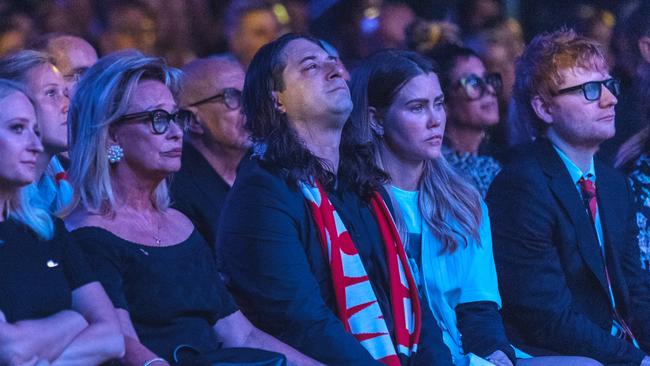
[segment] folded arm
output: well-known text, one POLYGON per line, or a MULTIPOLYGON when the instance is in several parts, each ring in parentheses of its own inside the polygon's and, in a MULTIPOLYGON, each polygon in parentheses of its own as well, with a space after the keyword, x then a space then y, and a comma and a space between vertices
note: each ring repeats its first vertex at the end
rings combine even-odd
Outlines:
POLYGON ((4 315, 0 321, 0 364, 19 365, 35 358, 41 360, 53 360, 60 356, 74 339, 86 328, 88 324, 82 315, 74 311, 65 310, 44 318, 19 321, 12 324, 4 321, 4 315))
POLYGON ((72 341, 52 364, 57 366, 62 365, 92 365, 99 364, 108 360, 121 357, 124 352, 124 341, 115 312, 111 303, 99 282, 92 282, 72 291, 72 308, 85 318, 88 324, 72 341))

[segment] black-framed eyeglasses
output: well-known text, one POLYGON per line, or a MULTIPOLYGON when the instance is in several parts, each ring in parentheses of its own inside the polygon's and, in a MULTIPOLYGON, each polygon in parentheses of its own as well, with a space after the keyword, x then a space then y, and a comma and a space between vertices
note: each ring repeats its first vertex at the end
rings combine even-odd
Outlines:
POLYGON ((460 79, 458 83, 462 88, 466 96, 470 100, 477 100, 484 96, 487 91, 494 95, 500 94, 502 90, 503 84, 501 76, 499 73, 488 73, 483 78, 474 74, 468 76, 460 79), (488 86, 493 90, 489 90, 488 86))
POLYGON ((224 103, 228 109, 233 110, 240 108, 241 104, 242 95, 242 91, 235 88, 226 88, 221 92, 212 96, 192 103, 187 106, 193 107, 202 104, 215 101, 224 103))
POLYGON ((600 99, 602 92, 602 86, 604 86, 617 98, 620 94, 620 80, 615 78, 611 78, 606 80, 600 81, 591 81, 578 85, 558 90, 554 95, 559 95, 573 92, 578 90, 582 90, 584 97, 587 101, 596 101, 600 99))
POLYGON ((127 114, 119 118, 118 122, 138 121, 136 120, 148 119, 151 125, 154 134, 165 134, 169 128, 170 123, 173 122, 184 131, 187 131, 193 114, 189 110, 180 109, 175 113, 171 114, 164 110, 156 109, 156 110, 127 114))

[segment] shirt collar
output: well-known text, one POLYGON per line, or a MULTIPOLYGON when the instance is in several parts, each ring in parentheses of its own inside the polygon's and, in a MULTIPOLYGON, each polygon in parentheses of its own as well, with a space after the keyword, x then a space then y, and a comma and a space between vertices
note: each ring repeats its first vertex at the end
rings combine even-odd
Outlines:
POLYGON ((592 156, 589 167, 586 172, 582 172, 580 168, 559 148, 553 144, 553 147, 556 151, 564 164, 570 175, 574 183, 577 183, 583 176, 586 180, 589 176, 589 178, 592 182, 596 183, 596 173, 594 167, 594 160, 592 156))

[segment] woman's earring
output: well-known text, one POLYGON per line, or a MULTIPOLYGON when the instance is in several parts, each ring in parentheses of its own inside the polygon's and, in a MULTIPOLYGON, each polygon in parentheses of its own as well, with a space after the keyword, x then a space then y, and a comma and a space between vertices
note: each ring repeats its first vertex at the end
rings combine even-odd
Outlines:
POLYGON ((124 155, 124 152, 122 147, 118 145, 114 144, 107 147, 107 155, 109 163, 114 164, 120 161, 124 155))

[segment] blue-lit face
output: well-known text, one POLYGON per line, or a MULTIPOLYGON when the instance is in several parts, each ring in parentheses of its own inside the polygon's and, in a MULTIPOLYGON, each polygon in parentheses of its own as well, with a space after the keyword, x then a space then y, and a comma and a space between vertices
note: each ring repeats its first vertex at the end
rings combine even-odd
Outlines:
POLYGON ((28 71, 26 77, 26 87, 30 95, 35 99, 39 126, 42 137, 42 142, 46 151, 51 154, 55 154, 63 152, 68 149, 67 138, 67 116, 70 99, 62 75, 54 65, 47 63, 33 68, 28 71))
POLYGON ((352 111, 352 103, 349 88, 342 76, 343 72, 336 58, 329 55, 318 45, 306 39, 298 39, 288 42, 283 51, 287 63, 283 73, 284 90, 277 92, 277 97, 282 106, 284 112, 292 123, 301 124, 326 123, 335 120, 344 122, 352 111), (337 116, 342 118, 331 118, 337 116))
POLYGON ((425 160, 438 158, 440 155, 446 119, 444 104, 444 98, 438 78, 434 72, 417 76, 413 78, 403 86, 386 112, 383 122, 385 147, 389 149, 395 157, 404 162, 412 162, 419 163, 425 160))
POLYGON ((31 183, 36 177, 36 158, 44 150, 39 138, 35 112, 31 103, 25 95, 19 92, 13 92, 0 100, 0 191, 12 190, 31 183))
MULTIPOLYGON (((112 130, 110 143, 117 143, 123 148, 124 156, 121 162, 117 165, 119 169, 128 170, 139 176, 144 176, 148 179, 161 179, 180 169, 181 163, 183 129, 176 123, 170 123, 166 131, 162 134, 154 133, 150 118, 143 118, 132 123, 116 123, 111 126, 112 130)), ((143 80, 138 83, 128 104, 126 114, 132 114, 156 110, 163 110, 168 113, 175 113, 178 109, 169 88, 159 81, 153 80, 143 80)))
MULTIPOLYGON (((549 111, 549 129, 547 133, 552 140, 557 139, 562 143, 577 147, 595 148, 604 141, 614 136, 615 130, 615 106, 618 100, 607 87, 602 86, 600 99, 593 101, 586 100, 582 90, 555 96, 551 100, 549 111)), ((605 70, 601 71, 575 67, 573 68, 560 70, 563 81, 557 88, 562 89, 582 84, 586 82, 607 80, 612 77, 605 70)))
POLYGON ((493 126, 499 122, 499 111, 497 95, 499 91, 495 90, 494 86, 487 83, 484 86, 485 90, 478 91, 474 83, 467 81, 473 79, 480 78, 484 81, 488 75, 487 71, 481 60, 473 56, 465 58, 460 58, 449 74, 451 89, 447 104, 450 121, 466 128, 479 129, 486 129, 493 126))

